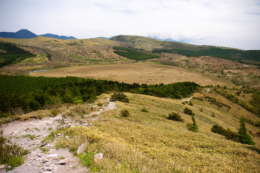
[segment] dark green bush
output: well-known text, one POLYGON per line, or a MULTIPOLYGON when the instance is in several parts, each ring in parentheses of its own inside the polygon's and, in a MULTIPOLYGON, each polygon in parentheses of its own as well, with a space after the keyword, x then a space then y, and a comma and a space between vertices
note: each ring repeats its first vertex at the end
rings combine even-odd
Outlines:
POLYGON ((141 111, 144 112, 150 112, 144 108, 143 107, 141 111))
POLYGON ((110 101, 119 101, 129 103, 129 100, 126 95, 120 92, 116 93, 115 93, 111 96, 110 101))
POLYGON ((189 105, 192 106, 193 106, 193 104, 190 100, 189 105))
POLYGON ((238 141, 238 134, 235 132, 231 131, 231 130, 229 127, 227 130, 222 127, 223 126, 217 125, 213 125, 212 129, 211 130, 212 132, 222 135, 226 137, 226 139, 231 140, 238 141))
POLYGON ((129 111, 125 109, 123 109, 123 111, 122 109, 120 113, 122 117, 129 117, 130 115, 129 111))
POLYGON ((255 144, 252 138, 247 132, 247 130, 245 124, 245 117, 241 117, 240 122, 240 128, 238 132, 238 134, 239 142, 245 144, 253 145, 255 144))
POLYGON ((178 114, 180 113, 176 113, 172 112, 173 113, 170 113, 167 119, 173 120, 176 121, 184 122, 184 118, 183 120, 180 115, 178 114))
POLYGON ((191 115, 194 114, 191 112, 193 111, 188 108, 185 108, 184 111, 184 113, 191 115))
POLYGON ((192 117, 193 124, 189 125, 189 127, 188 127, 190 131, 197 132, 199 131, 197 126, 196 123, 195 119, 193 114, 191 115, 192 117))

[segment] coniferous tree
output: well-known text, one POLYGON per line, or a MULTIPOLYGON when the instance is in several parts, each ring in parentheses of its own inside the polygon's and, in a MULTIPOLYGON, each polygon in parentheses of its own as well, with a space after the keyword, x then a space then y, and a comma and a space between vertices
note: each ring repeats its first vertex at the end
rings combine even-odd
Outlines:
POLYGON ((247 133, 247 130, 245 124, 245 117, 241 117, 240 122, 240 128, 238 132, 239 137, 239 141, 244 144, 254 145, 255 144, 253 140, 252 141, 252 137, 247 133))

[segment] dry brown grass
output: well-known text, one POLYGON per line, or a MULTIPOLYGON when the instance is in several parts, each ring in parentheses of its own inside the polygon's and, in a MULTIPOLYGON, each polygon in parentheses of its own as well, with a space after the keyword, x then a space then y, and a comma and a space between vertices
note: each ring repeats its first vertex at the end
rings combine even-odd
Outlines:
POLYGON ((181 68, 169 66, 153 64, 151 63, 136 63, 132 64, 124 64, 104 65, 82 66, 62 68, 52 70, 43 72, 39 72, 30 74, 32 76, 60 77, 73 76, 88 78, 103 79, 129 83, 137 83, 144 84, 142 83, 151 84, 158 84, 162 83, 167 84, 177 82, 188 81, 192 81, 197 83, 201 85, 218 85, 216 84, 222 85, 233 86, 229 81, 210 76, 205 75, 200 73, 194 72, 181 68))
MULTIPOLYGON (((174 172, 174 170, 179 170, 185 172, 260 172, 260 148, 246 145, 227 140, 222 136, 211 132, 210 130, 213 124, 217 123, 236 131, 239 126, 239 116, 242 116, 243 112, 234 114, 231 110, 227 111, 222 108, 219 109, 215 106, 205 102, 193 100, 194 106, 182 105, 180 100, 165 99, 148 96, 126 93, 131 103, 125 103, 117 102, 117 109, 104 112, 103 116, 93 124, 93 128, 82 127, 78 126, 64 131, 63 133, 70 134, 72 138, 66 139, 62 139, 55 144, 59 147, 77 147, 83 143, 87 145, 86 152, 92 152, 96 153, 100 152, 104 153, 104 159, 98 162, 94 162, 92 166, 103 172, 174 172), (177 122, 166 119, 167 115, 172 111, 179 112, 185 122, 192 123, 191 116, 182 113, 185 107, 192 109, 195 114, 195 118, 199 129, 199 133, 194 133, 188 130, 185 123, 177 122), (120 109, 127 109, 131 115, 130 117, 120 117, 120 109), (140 111, 144 105, 149 109, 148 114, 140 111), (209 116, 211 112, 216 112, 216 117, 209 116), (203 105, 203 112, 198 111, 203 105)), ((247 125, 248 130, 254 130, 252 126, 247 125)), ((260 141, 255 138, 254 140, 258 146, 260 141)))

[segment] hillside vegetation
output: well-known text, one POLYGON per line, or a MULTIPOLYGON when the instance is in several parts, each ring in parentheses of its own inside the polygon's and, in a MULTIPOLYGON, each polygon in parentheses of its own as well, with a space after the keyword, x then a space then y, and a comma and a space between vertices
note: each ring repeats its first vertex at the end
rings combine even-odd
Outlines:
POLYGON ((215 47, 211 47, 213 48, 198 50, 199 51, 184 49, 156 49, 151 52, 156 53, 163 53, 161 52, 174 53, 184 55, 190 57, 211 56, 233 60, 239 60, 239 61, 243 60, 247 60, 260 61, 260 50, 251 50, 245 51, 234 49, 224 49, 215 47))
POLYGON ((2 50, 5 52, 0 53, 0 68, 4 66, 9 65, 13 63, 18 63, 24 60, 25 59, 36 56, 36 55, 33 54, 18 47, 17 46, 17 45, 9 43, 0 42, 0 50, 2 50))
MULTIPOLYGON (((60 131, 64 136, 68 135, 69 139, 63 138, 59 139, 56 144, 56 148, 67 148, 71 149, 76 148, 83 144, 87 145, 86 152, 86 156, 100 152, 104 154, 104 158, 102 161, 89 160, 91 170, 107 172, 258 172, 260 163, 259 147, 242 144, 227 139, 223 136, 210 131, 214 124, 220 124, 226 128, 230 128, 233 131, 238 132, 241 113, 233 115, 235 107, 228 111, 224 108, 218 108, 206 101, 193 100, 193 106, 181 104, 180 100, 165 99, 149 96, 127 93, 130 103, 117 102, 117 109, 104 112, 102 117, 98 121, 94 122, 92 128, 76 126, 60 131), (187 129, 186 124, 192 123, 192 119, 190 115, 183 113, 184 108, 189 108, 194 112, 199 132, 195 133, 187 129), (172 121, 168 119, 168 115, 173 112, 178 112, 185 122, 172 121), (128 110, 130 116, 126 117, 121 115, 121 110, 128 110), (147 111, 145 112, 141 111, 144 107, 147 111), (212 113, 215 113, 215 117, 211 117, 212 113), (203 109, 202 113, 199 109, 203 109)), ((247 124, 247 128, 256 132, 257 129, 247 124)), ((260 139, 255 136, 254 140, 259 146, 260 139)))
POLYGON ((197 89, 199 88, 199 85, 193 82, 186 82, 164 85, 145 85, 120 83, 118 82, 101 80, 85 79, 73 77, 59 78, 31 77, 23 76, 8 76, 0 75, 1 84, 0 85, 0 117, 6 117, 22 113, 26 113, 37 110, 42 109, 47 105, 53 105, 59 103, 72 103, 76 104, 86 102, 93 102, 97 96, 105 92, 117 91, 132 92, 141 94, 152 95, 160 97, 180 98, 189 96, 191 94, 197 89))
POLYGON ((114 47, 112 48, 116 50, 114 52, 119 55, 130 59, 139 60, 144 60, 148 59, 159 58, 159 56, 148 54, 141 52, 131 49, 122 47, 114 47))

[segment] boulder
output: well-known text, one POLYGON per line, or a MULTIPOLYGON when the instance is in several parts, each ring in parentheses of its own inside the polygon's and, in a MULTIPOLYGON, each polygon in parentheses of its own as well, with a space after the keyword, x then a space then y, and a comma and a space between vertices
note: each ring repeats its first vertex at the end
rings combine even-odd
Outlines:
POLYGON ((85 152, 85 144, 83 144, 79 146, 77 152, 78 155, 84 152, 85 152))
POLYGON ((94 160, 97 161, 103 159, 103 153, 99 153, 95 155, 94 156, 94 160))

